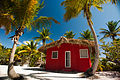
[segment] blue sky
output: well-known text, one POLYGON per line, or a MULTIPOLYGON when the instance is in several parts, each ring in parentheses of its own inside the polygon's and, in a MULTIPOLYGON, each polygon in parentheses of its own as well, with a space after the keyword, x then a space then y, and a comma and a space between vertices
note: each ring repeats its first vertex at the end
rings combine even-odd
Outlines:
MULTIPOLYGON (((53 23, 50 29, 50 31, 52 34, 50 37, 55 40, 57 40, 67 31, 71 31, 71 29, 74 33, 78 33, 77 34, 75 37, 76 40, 80 35, 79 34, 79 32, 81 32, 85 30, 90 28, 89 27, 87 23, 86 18, 83 17, 83 14, 81 14, 77 17, 72 19, 68 22, 64 22, 63 16, 65 12, 64 7, 60 5, 62 1, 65 1, 63 0, 45 0, 45 7, 40 11, 38 16, 43 16, 52 17, 56 19, 56 20, 60 22, 60 24, 57 24, 53 23)), ((120 7, 118 6, 112 5, 111 3, 107 3, 107 4, 102 5, 103 9, 103 11, 101 12, 97 10, 97 9, 93 7, 91 8, 92 16, 92 20, 94 24, 95 25, 93 25, 97 34, 98 35, 99 35, 98 39, 99 39, 104 35, 101 35, 99 34, 100 30, 98 29, 102 28, 106 28, 107 27, 106 24, 107 22, 112 20, 117 21, 120 19, 120 7)), ((6 47, 11 48, 13 43, 10 39, 7 38, 9 37, 15 34, 13 33, 15 32, 11 32, 9 35, 5 35, 5 31, 2 29, 0 29, 0 43, 6 47)), ((36 37, 40 35, 36 32, 36 30, 29 31, 25 30, 25 35, 24 33, 22 37, 21 35, 19 42, 23 43, 23 41, 33 40, 32 39, 32 37, 36 37)), ((104 39, 107 41, 110 41, 109 37, 108 39, 104 39)), ((48 44, 51 41, 47 41, 48 44)), ((40 45, 40 43, 38 47, 42 46, 40 45)))

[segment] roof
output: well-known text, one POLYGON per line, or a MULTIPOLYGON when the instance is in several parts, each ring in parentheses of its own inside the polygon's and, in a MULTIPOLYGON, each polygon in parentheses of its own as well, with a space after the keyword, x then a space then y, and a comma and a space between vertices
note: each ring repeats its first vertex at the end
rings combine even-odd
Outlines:
POLYGON ((94 48, 95 44, 94 46, 94 41, 85 40, 75 39, 71 39, 73 38, 69 39, 65 38, 66 37, 61 37, 59 40, 52 42, 48 44, 45 45, 47 46, 42 46, 38 49, 40 52, 44 52, 44 50, 52 47, 58 46, 59 47, 62 43, 66 43, 75 44, 82 45, 94 48))

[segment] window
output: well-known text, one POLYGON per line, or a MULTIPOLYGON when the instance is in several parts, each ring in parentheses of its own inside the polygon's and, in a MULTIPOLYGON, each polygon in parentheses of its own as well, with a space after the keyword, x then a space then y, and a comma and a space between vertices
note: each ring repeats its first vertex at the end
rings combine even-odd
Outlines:
POLYGON ((52 59, 58 59, 58 51, 52 51, 52 59))
POLYGON ((88 49, 80 49, 80 58, 88 58, 88 49))

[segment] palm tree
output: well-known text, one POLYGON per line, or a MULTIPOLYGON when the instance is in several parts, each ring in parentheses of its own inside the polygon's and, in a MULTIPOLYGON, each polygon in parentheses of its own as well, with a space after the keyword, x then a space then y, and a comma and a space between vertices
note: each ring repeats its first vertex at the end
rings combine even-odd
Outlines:
POLYGON ((30 63, 31 59, 32 57, 33 59, 33 55, 37 54, 38 52, 37 48, 38 42, 34 42, 33 40, 29 40, 31 41, 26 41, 27 45, 24 45, 24 44, 19 47, 22 47, 22 50, 19 51, 18 54, 23 53, 21 54, 27 53, 25 55, 27 56, 26 59, 27 57, 26 62, 27 64, 31 65, 31 61, 30 63))
POLYGON ((62 2, 61 5, 64 5, 66 12, 64 15, 64 17, 65 21, 69 21, 70 19, 78 16, 81 12, 82 10, 84 13, 84 17, 86 17, 88 24, 92 32, 94 38, 95 46, 95 53, 96 51, 95 56, 95 60, 93 66, 92 64, 92 68, 90 68, 90 71, 86 71, 85 74, 88 75, 92 75, 96 73, 94 72, 96 72, 99 61, 99 47, 96 34, 93 27, 93 23, 91 19, 92 15, 90 10, 91 6, 93 6, 97 8, 99 10, 101 10, 102 9, 101 4, 105 3, 104 2, 104 0, 66 0, 62 2))
POLYGON ((91 30, 90 32, 88 28, 85 32, 84 30, 83 33, 80 32, 81 37, 77 37, 80 39, 90 40, 94 40, 92 33, 91 35, 91 30))
POLYGON ((11 10, 9 14, 12 14, 14 17, 14 23, 18 24, 16 25, 17 29, 15 32, 15 35, 9 38, 11 38, 15 41, 14 42, 11 55, 10 58, 9 64, 8 67, 8 76, 13 79, 22 78, 20 75, 15 72, 13 67, 14 57, 15 52, 18 41, 20 36, 22 36, 23 32, 24 34, 24 29, 26 28, 31 29, 32 26, 30 26, 31 24, 31 20, 32 22, 34 18, 39 10, 43 7, 43 3, 40 4, 38 1, 39 0, 19 0, 21 1, 15 0, 11 0, 12 4, 13 3, 11 7, 11 10))
POLYGON ((77 33, 73 34, 73 31, 68 31, 63 35, 67 38, 73 38, 76 34, 77 33))
MULTIPOLYGON (((37 32, 41 35, 38 37, 34 37, 32 38, 37 40, 35 41, 41 41, 42 39, 43 45, 44 47, 46 44, 46 40, 49 40, 54 41, 54 40, 50 38, 51 32, 50 34, 49 29, 45 28, 40 29, 42 30, 37 30, 37 32)), ((42 52, 41 54, 41 63, 42 61, 42 52)), ((46 52, 43 53, 46 54, 46 52)))
POLYGON ((106 24, 108 28, 108 29, 101 28, 100 30, 103 30, 99 33, 104 34, 104 37, 100 39, 103 39, 109 37, 114 40, 112 41, 114 41, 116 36, 120 36, 120 32, 119 34, 120 30, 120 25, 118 28, 117 26, 120 21, 120 20, 118 21, 110 21, 106 24))
POLYGON ((42 30, 37 30, 37 32, 41 35, 38 37, 34 37, 32 38, 37 40, 35 41, 41 41, 42 39, 43 45, 44 47, 46 44, 46 40, 48 40, 55 41, 49 37, 51 34, 49 31, 49 29, 45 28, 40 29, 42 30))
MULTIPOLYGON (((30 30, 33 28, 36 28, 33 26, 31 26, 31 22, 35 19, 34 18, 37 14, 40 9, 43 8, 44 4, 44 2, 43 0, 40 4, 39 2, 41 1, 37 0, 8 0, 8 1, 8 3, 6 4, 4 2, 4 1, 6 1, 7 3, 7 1, 5 0, 2 0, 3 2, 1 2, 1 4, 3 3, 5 4, 5 5, 2 5, 2 6, 6 8, 6 10, 2 9, 0 9, 0 14, 1 12, 3 17, 7 14, 7 15, 11 15, 14 17, 7 17, 11 19, 9 20, 12 20, 11 24, 8 24, 10 25, 8 26, 5 25, 6 24, 2 24, 0 22, 0 26, 1 28, 1 24, 3 27, 4 25, 7 30, 9 30, 9 28, 12 30, 13 27, 15 26, 17 28, 15 32, 15 35, 10 37, 12 39, 13 39, 14 42, 12 50, 10 57, 10 59, 8 67, 8 76, 13 79, 21 78, 21 76, 15 72, 13 65, 14 61, 14 56, 17 44, 20 37, 24 33, 24 29, 26 28, 30 30), (11 25, 11 28, 10 27, 8 27, 11 25), (7 6, 8 5, 10 6, 7 6)), ((42 25, 46 25, 47 24, 49 25, 50 20, 54 20, 50 17, 50 18, 45 17, 47 18, 40 17, 39 19, 41 20, 42 25), (44 22, 46 19, 46 23, 44 22)), ((36 23, 36 19, 33 23, 35 24, 36 23)), ((39 27, 41 27, 40 25, 39 27)), ((1 17, 1 14, 0 15, 1 17)))

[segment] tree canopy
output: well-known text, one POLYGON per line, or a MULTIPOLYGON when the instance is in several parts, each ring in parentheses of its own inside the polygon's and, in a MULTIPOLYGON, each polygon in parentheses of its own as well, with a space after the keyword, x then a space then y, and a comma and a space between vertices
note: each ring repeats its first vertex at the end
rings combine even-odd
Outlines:
POLYGON ((94 40, 92 33, 91 35, 91 30, 90 32, 88 28, 85 32, 84 30, 83 33, 80 32, 81 37, 77 37, 80 39, 93 40, 94 40))
POLYGON ((77 34, 75 33, 74 35, 73 31, 65 31, 67 32, 63 35, 67 38, 75 38, 73 37, 77 34))
POLYGON ((120 20, 118 21, 110 21, 106 24, 108 28, 108 29, 101 28, 100 30, 103 30, 99 33, 104 34, 104 37, 100 39, 103 39, 109 37, 114 40, 115 40, 116 35, 117 36, 120 36, 120 26, 117 27, 117 26, 120 21, 120 20))

